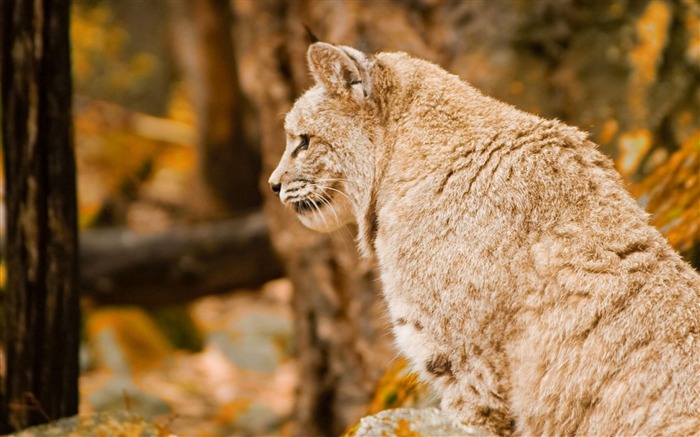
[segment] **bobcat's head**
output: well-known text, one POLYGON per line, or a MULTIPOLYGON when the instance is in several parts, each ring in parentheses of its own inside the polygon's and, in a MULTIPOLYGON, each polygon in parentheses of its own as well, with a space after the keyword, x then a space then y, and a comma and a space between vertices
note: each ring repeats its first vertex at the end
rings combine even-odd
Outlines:
POLYGON ((376 120, 376 104, 372 98, 372 82, 371 71, 375 65, 374 60, 351 48, 321 43, 312 44, 307 53, 308 63, 316 84, 297 100, 285 120, 286 148, 280 162, 269 180, 272 189, 284 204, 293 208, 302 223, 312 229, 323 232, 330 232, 360 217, 370 194, 374 170, 374 144, 376 120))

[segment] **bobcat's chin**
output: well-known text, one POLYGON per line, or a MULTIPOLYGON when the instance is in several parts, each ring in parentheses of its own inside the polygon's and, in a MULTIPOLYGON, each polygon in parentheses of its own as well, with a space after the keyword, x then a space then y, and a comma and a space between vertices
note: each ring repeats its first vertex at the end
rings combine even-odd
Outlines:
POLYGON ((341 196, 333 196, 331 199, 315 200, 308 198, 298 201, 290 203, 302 224, 311 229, 319 232, 330 233, 348 224, 354 220, 351 206, 347 200, 341 196))

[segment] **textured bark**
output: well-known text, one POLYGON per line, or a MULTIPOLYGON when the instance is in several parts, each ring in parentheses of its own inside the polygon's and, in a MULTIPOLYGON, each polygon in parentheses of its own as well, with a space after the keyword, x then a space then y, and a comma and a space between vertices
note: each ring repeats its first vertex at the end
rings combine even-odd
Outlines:
POLYGON ((258 212, 248 216, 225 221, 178 227, 152 235, 138 235, 125 229, 87 230, 81 232, 80 241, 81 288, 83 294, 98 304, 121 304, 151 306, 186 302, 202 296, 225 292, 238 288, 253 288, 282 275, 281 267, 270 244, 266 222, 262 214, 258 212))
POLYGON ((5 178, 7 190, 7 242, 6 339, 7 372, 3 385, 3 400, 0 413, 0 433, 76 414, 78 403, 78 353, 79 327, 75 166, 72 146, 71 85, 68 30, 69 26, 69 0, 44 1, 17 0, 2 3, 2 124, 5 178))
POLYGON ((209 0, 187 1, 172 0, 168 3, 171 14, 173 40, 182 69, 189 85, 197 117, 198 144, 200 172, 206 187, 213 196, 214 200, 230 212, 246 211, 260 206, 262 201, 258 186, 260 174, 260 152, 252 148, 246 138, 244 127, 244 111, 246 104, 239 88, 238 74, 231 35, 231 11, 226 0, 209 0))

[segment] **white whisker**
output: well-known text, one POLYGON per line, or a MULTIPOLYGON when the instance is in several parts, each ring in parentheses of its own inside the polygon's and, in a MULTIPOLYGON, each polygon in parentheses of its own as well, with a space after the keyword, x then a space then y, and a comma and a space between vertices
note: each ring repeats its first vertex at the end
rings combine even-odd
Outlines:
MULTIPOLYGON (((348 244, 348 239, 353 242, 354 242, 355 238, 350 229, 346 226, 344 226, 338 230, 346 236, 340 236, 344 250, 348 252, 354 251, 354 243, 352 246, 348 244)), ((324 193, 315 193, 331 212, 334 216, 337 224, 341 224, 340 218, 339 218, 335 209, 335 205, 327 195, 323 195, 328 193, 322 192, 324 193)), ((330 187, 323 187, 313 184, 319 189, 323 190, 330 187)), ((348 206, 341 203, 341 207, 345 208, 345 212, 349 212, 347 210, 348 206)), ((348 196, 338 190, 334 190, 344 195, 349 198, 348 196)))
POLYGON ((317 213, 326 228, 328 229, 329 227, 325 217, 320 208, 315 200, 313 200, 312 205, 315 210, 311 211, 316 215, 317 213))
POLYGON ((328 190, 336 192, 343 196, 347 199, 350 204, 354 204, 353 200, 350 197, 350 196, 340 190, 334 188, 328 187, 318 187, 325 192, 328 190))
POLYGON ((335 188, 329 187, 324 187, 321 189, 328 190, 329 190, 337 192, 345 197, 351 202, 352 202, 352 199, 345 193, 335 188))
POLYGON ((330 199, 326 198, 323 194, 324 193, 317 193, 317 195, 324 204, 329 208, 331 212, 334 216, 336 221, 336 223, 340 223, 340 220, 336 213, 335 209, 331 203, 330 199))

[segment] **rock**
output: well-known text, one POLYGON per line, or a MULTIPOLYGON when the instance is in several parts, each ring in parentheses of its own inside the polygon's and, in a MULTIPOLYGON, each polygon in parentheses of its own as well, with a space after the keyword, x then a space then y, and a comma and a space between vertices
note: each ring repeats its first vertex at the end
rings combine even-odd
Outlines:
POLYGON ((116 376, 111 379, 102 387, 88 395, 88 401, 95 411, 105 411, 124 408, 136 411, 145 417, 149 418, 165 414, 171 412, 170 406, 161 399, 138 388, 130 378, 123 376, 116 376))
POLYGON ((277 435, 279 433, 274 431, 278 430, 281 425, 283 420, 274 411, 261 404, 255 403, 251 403, 244 409, 235 416, 231 422, 219 430, 223 435, 243 435, 258 436, 271 435, 273 432, 277 435))
POLYGON ((228 359, 232 363, 241 368, 263 372, 270 372, 274 370, 279 361, 278 352, 273 344, 256 336, 243 335, 239 337, 230 336, 222 332, 216 332, 209 335, 209 342, 220 350, 228 359))
POLYGON ((288 355, 290 350, 292 330, 291 321, 261 312, 254 313, 244 316, 234 322, 228 332, 220 331, 214 331, 209 336, 209 342, 219 348, 228 358, 235 365, 242 368, 264 372, 272 372, 280 363, 284 356, 288 355))
POLYGON ((28 428, 10 436, 15 437, 72 437, 95 436, 129 436, 152 437, 177 437, 162 426, 148 422, 136 415, 122 410, 94 414, 87 416, 75 416, 59 420, 43 425, 28 428))
POLYGON ((461 437, 493 436, 486 431, 464 425, 456 421, 446 414, 435 408, 427 409, 413 409, 403 408, 383 411, 375 415, 362 418, 356 430, 349 432, 346 437, 367 437, 374 436, 399 437, 438 436, 461 437))
POLYGON ((108 369, 118 375, 128 375, 156 368, 173 354, 174 348, 150 317, 143 309, 128 307, 124 308, 100 308, 89 313, 86 322, 86 334, 97 365, 108 369))

